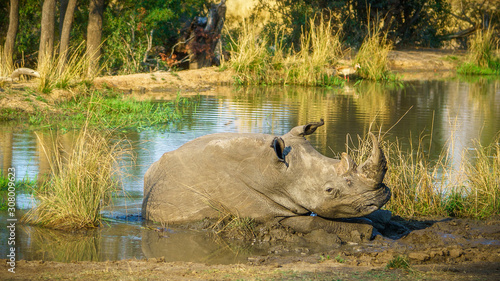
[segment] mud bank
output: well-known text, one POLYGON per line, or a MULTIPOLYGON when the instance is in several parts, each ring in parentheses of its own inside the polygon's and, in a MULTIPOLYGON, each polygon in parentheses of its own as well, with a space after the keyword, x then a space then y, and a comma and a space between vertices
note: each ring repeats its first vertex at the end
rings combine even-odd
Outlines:
MULTIPOLYGON (((103 280, 135 280, 141 278, 149 280, 232 280, 278 279, 283 280, 330 280, 334 279, 355 280, 500 280, 500 216, 484 221, 448 218, 413 220, 409 221, 393 218, 393 222, 408 228, 409 232, 396 240, 377 234, 374 239, 355 242, 339 243, 332 251, 311 253, 307 248, 286 244, 278 244, 274 247, 270 247, 267 255, 249 257, 247 263, 228 265, 211 265, 187 262, 166 262, 161 257, 142 260, 128 260, 101 262, 77 262, 65 263, 45 261, 17 261, 15 274, 8 272, 7 260, 0 260, 3 280, 50 279, 103 280), (397 269, 387 267, 388 263, 398 257, 404 257, 409 263, 409 268, 397 269)), ((336 243, 326 240, 321 234, 317 235, 318 243, 336 243)))

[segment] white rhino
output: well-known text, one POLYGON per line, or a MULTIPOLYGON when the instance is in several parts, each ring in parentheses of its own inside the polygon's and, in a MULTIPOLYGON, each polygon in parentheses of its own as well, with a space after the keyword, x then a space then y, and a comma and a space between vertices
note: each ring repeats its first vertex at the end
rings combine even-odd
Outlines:
POLYGON ((329 158, 316 151, 304 136, 311 134, 325 122, 322 121, 296 127, 281 137, 264 134, 219 133, 203 136, 187 143, 176 150, 166 153, 148 169, 145 175, 142 214, 145 219, 165 223, 178 223, 191 222, 208 218, 218 218, 221 213, 253 218, 258 221, 262 222, 274 219, 291 219, 303 224, 305 217, 297 218, 315 213, 318 217, 309 216, 310 220, 361 217, 369 214, 383 206, 389 199, 391 195, 389 188, 382 183, 387 168, 384 155, 375 136, 370 133, 373 144, 373 150, 368 160, 358 167, 346 153, 342 154, 341 160, 329 158))

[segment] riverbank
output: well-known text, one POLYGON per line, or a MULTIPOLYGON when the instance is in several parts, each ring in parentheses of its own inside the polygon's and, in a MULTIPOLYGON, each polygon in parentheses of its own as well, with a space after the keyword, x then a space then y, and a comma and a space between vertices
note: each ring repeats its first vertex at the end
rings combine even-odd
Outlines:
POLYGON ((76 261, 67 263, 48 261, 16 261, 16 274, 6 272, 9 266, 4 259, 0 261, 0 270, 5 273, 2 279, 7 280, 57 279, 66 280, 135 280, 139 279, 156 280, 305 280, 494 280, 500 279, 500 217, 496 217, 481 221, 465 219, 432 218, 409 221, 393 218, 413 231, 396 240, 378 235, 373 240, 346 244, 336 246, 332 244, 332 250, 321 253, 310 253, 307 249, 291 243, 287 248, 280 244, 270 248, 268 255, 262 256, 251 256, 246 263, 223 265, 219 264, 213 265, 189 262, 166 262, 161 256, 142 260, 126 260, 99 262, 76 261))
MULTIPOLYGON (((167 100, 175 98, 179 94, 186 97, 200 94, 218 94, 218 87, 233 85, 235 73, 229 69, 222 70, 216 67, 168 72, 141 73, 128 75, 106 76, 96 78, 92 86, 99 90, 111 89, 124 93, 137 100, 167 100)), ((424 49, 420 50, 402 50, 392 51, 389 55, 389 65, 392 72, 397 74, 402 81, 417 80, 444 79, 456 76, 456 67, 464 58, 465 54, 460 51, 430 50, 424 49)), ((5 117, 10 112, 21 112, 29 114, 42 111, 49 113, 60 113, 56 105, 62 101, 74 99, 84 89, 77 89, 63 90, 57 89, 48 94, 39 93, 35 90, 36 86, 36 80, 24 82, 5 83, 0 88, 0 109, 5 117)), ((351 63, 348 59, 340 62, 347 65, 351 63)))

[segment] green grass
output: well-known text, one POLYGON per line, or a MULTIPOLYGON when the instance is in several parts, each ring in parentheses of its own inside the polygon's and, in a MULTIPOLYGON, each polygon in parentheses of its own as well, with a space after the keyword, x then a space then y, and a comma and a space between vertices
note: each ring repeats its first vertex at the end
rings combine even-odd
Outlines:
POLYGON ((139 101, 129 98, 122 94, 111 91, 91 91, 86 93, 82 93, 73 99, 55 105, 58 112, 54 113, 49 112, 37 111, 28 116, 19 115, 17 112, 10 110, 3 110, 0 114, 0 118, 4 120, 27 119, 29 125, 50 127, 69 128, 82 127, 87 121, 89 126, 102 126, 106 128, 133 128, 137 130, 154 129, 160 130, 165 129, 167 125, 180 119, 184 114, 188 110, 196 105, 197 98, 182 98, 179 94, 175 100, 162 102, 143 101, 139 101))
MULTIPOLYGON (((8 188, 9 180, 8 176, 4 174, 2 170, 0 170, 0 210, 7 210, 8 196, 8 188)), ((14 183, 16 194, 20 192, 28 193, 32 192, 36 189, 37 183, 37 179, 30 179, 26 177, 21 180, 16 180, 14 183)))
POLYGON ((493 28, 491 26, 485 30, 481 29, 477 31, 474 37, 470 40, 469 45, 466 62, 462 63, 457 69, 457 73, 468 75, 500 75, 500 57, 498 57, 498 49, 496 50, 497 54, 495 56, 495 51, 498 41, 495 37, 496 35, 493 28))
POLYGON ((130 148, 121 141, 112 139, 112 131, 103 129, 95 130, 90 127, 90 120, 96 116, 90 116, 78 135, 74 145, 71 149, 65 150, 61 149, 62 145, 55 143, 52 148, 43 142, 43 138, 39 138, 43 152, 50 150, 55 153, 47 159, 50 167, 50 177, 45 183, 41 185, 35 193, 35 197, 38 203, 36 207, 29 210, 22 220, 30 224, 34 224, 56 229, 69 230, 99 226, 102 219, 100 211, 104 206, 109 205, 114 194, 120 190, 120 184, 119 180, 120 175, 118 161, 123 155, 132 153, 130 148))
POLYGON ((133 127, 141 130, 150 127, 156 127, 168 124, 169 122, 180 119, 186 109, 191 103, 189 99, 179 97, 175 100, 170 102, 161 102, 139 101, 120 95, 108 97, 98 94, 82 98, 80 100, 63 105, 64 108, 73 113, 68 120, 78 123, 86 119, 90 112, 96 116, 90 121, 92 125, 95 122, 110 128, 114 128, 118 127, 125 128, 133 127), (89 112, 79 110, 87 107, 89 108, 89 112))
POLYGON ((369 20, 368 22, 368 33, 363 42, 354 60, 354 63, 359 63, 361 67, 358 71, 360 76, 366 79, 378 81, 387 80, 397 80, 397 77, 389 72, 388 63, 388 54, 392 49, 392 45, 387 38, 387 33, 383 33, 380 29, 378 25, 371 25, 369 20))
POLYGON ((405 256, 400 256, 398 255, 388 262, 386 266, 387 269, 409 269, 411 268, 409 260, 409 258, 405 256))

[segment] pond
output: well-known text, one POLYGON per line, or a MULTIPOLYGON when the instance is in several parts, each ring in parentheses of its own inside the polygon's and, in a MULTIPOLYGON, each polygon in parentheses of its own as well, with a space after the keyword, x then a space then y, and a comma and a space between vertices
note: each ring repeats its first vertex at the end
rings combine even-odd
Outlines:
MULTIPOLYGON (((67 261, 80 260, 115 260, 133 258, 163 257, 168 261, 195 261, 209 263, 225 263, 244 262, 249 255, 264 254, 279 246, 262 243, 246 243, 235 241, 222 241, 206 232, 183 229, 169 229, 165 233, 142 227, 143 223, 139 218, 143 192, 143 175, 151 164, 160 158, 163 153, 170 151, 199 136, 219 132, 250 132, 282 135, 295 126, 324 119, 326 124, 308 138, 317 150, 331 158, 346 150, 347 140, 356 144, 358 135, 363 136, 369 131, 380 132, 389 140, 400 140, 404 146, 409 146, 409 139, 417 140, 422 136, 429 145, 430 158, 437 158, 442 150, 446 149, 451 156, 453 165, 460 165, 463 150, 473 147, 473 140, 478 140, 484 145, 491 143, 500 128, 500 80, 479 79, 471 82, 454 80, 442 81, 438 80, 404 82, 404 86, 386 86, 374 83, 363 82, 356 85, 351 84, 340 89, 286 87, 254 87, 250 88, 222 87, 215 89, 216 95, 200 95, 197 103, 180 122, 171 125, 167 132, 130 130, 125 133, 126 138, 131 141, 136 157, 136 162, 123 161, 127 176, 122 183, 127 194, 120 197, 104 212, 108 223, 97 229, 73 233, 67 233, 29 226, 19 226, 16 230, 18 259, 33 259, 67 261)), ((40 145, 41 141, 54 142, 53 136, 45 132, 24 131, 8 123, 0 124, 0 151, 1 167, 4 172, 10 167, 16 168, 16 179, 35 178, 40 173, 47 172, 49 168, 40 145)), ((328 245, 280 245, 280 249, 295 254, 306 251, 328 250, 328 245)), ((27 195, 20 192, 17 196, 18 217, 32 205, 32 199, 27 195)), ((7 219, 6 211, 0 211, 0 241, 7 241, 8 233, 5 226, 7 219)), ((75 137, 70 133, 60 135, 59 141, 68 148, 75 137)), ((2 253, 7 252, 7 242, 0 245, 2 253)))

